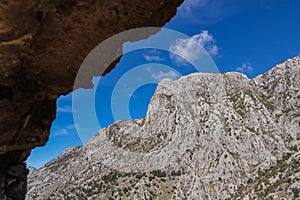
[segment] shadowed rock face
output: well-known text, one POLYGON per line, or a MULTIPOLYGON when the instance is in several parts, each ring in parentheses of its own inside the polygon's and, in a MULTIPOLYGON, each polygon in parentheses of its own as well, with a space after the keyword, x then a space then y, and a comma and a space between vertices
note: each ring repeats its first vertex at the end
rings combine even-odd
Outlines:
MULTIPOLYGON (((0 109, 0 159, 1 165, 0 174, 1 182, 0 186, 3 188, 6 170, 9 164, 24 162, 32 148, 43 145, 47 142, 52 121, 54 120, 56 111, 56 99, 62 94, 66 94, 72 91, 75 77, 82 61, 93 48, 107 38, 123 31, 134 28, 148 26, 162 26, 176 13, 176 9, 184 0, 155 0, 151 1, 133 0, 128 1, 122 0, 113 1, 109 0, 96 1, 92 0, 74 0, 40 1, 36 0, 20 1, 12 1, 0 0, 0 109)), ((106 73, 114 67, 115 62, 104 72, 106 73)), ((126 39, 120 42, 120 46, 126 39)), ((2 188, 0 194, 4 192, 2 188)))

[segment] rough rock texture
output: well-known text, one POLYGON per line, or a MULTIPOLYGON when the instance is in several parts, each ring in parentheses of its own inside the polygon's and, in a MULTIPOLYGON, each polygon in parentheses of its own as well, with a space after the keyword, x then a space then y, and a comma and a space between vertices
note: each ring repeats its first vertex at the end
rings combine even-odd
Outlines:
MULTIPOLYGON (((32 148, 44 145, 48 139, 50 127, 56 112, 56 99, 61 95, 72 91, 75 77, 78 69, 85 56, 98 44, 107 38, 122 31, 138 27, 151 26, 159 27, 165 24, 175 13, 182 0, 156 0, 152 1, 130 0, 118 0, 114 1, 108 0, 97 1, 91 0, 67 0, 45 1, 34 0, 22 1, 12 1, 0 0, 0 132, 0 185, 2 189, 6 169, 9 165, 22 162, 26 159, 32 148)), ((114 67, 113 63, 105 73, 114 67)), ((125 40, 119 43, 120 47, 125 40)))
POLYGON ((108 127, 99 131, 88 143, 81 147, 72 147, 68 149, 58 157, 30 175, 29 180, 27 199, 167 199, 299 199, 300 179, 300 55, 276 66, 268 72, 253 79, 248 79, 245 75, 238 73, 210 74, 197 73, 183 77, 176 81, 164 80, 160 83, 150 103, 146 117, 139 120, 119 121, 108 127))

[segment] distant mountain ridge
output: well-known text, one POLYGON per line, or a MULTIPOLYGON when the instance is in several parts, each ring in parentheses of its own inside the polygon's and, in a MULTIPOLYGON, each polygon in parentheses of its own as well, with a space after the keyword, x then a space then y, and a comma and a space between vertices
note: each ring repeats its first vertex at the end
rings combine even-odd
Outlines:
POLYGON ((183 77, 176 81, 164 80, 159 84, 155 93, 151 100, 146 117, 136 120, 119 121, 106 128, 102 129, 86 144, 81 147, 72 147, 66 150, 59 156, 41 168, 29 175, 27 199, 184 199, 299 199, 300 181, 300 55, 279 64, 269 71, 252 79, 248 79, 245 75, 233 72, 216 74, 196 73, 183 77))

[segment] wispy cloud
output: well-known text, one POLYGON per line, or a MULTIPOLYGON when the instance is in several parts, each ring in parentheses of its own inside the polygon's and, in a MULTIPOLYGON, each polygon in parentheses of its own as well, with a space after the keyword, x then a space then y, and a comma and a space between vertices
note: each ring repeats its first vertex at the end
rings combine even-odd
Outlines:
POLYGON ((164 59, 159 56, 155 55, 157 56, 146 55, 143 55, 144 59, 148 61, 149 62, 154 62, 152 61, 159 62, 160 62, 164 60, 164 59))
POLYGON ((193 8, 197 5, 199 7, 203 7, 207 5, 208 1, 209 0, 185 0, 184 2, 179 9, 180 13, 181 14, 186 15, 190 15, 192 12, 193 8))
POLYGON ((76 129, 76 126, 74 124, 70 124, 72 125, 69 125, 64 128, 55 127, 53 133, 51 133, 55 136, 69 135, 70 134, 76 129))
POLYGON ((165 59, 161 57, 159 51, 157 50, 147 50, 145 54, 143 54, 144 59, 148 61, 149 62, 160 62, 164 60, 165 59))
POLYGON ((251 72, 253 69, 252 65, 249 63, 243 63, 242 66, 236 68, 236 71, 243 72, 241 73, 251 72))
POLYGON ((170 46, 169 51, 173 52, 174 53, 170 53, 170 58, 177 64, 181 65, 185 63, 184 59, 191 61, 196 61, 201 55, 205 55, 207 53, 202 49, 204 49, 211 55, 218 55, 219 49, 214 38, 211 34, 209 34, 207 30, 205 30, 198 34, 186 39, 178 39, 175 44, 170 46))
POLYGON ((150 73, 152 78, 158 81, 160 81, 164 79, 168 78, 173 80, 178 78, 180 75, 176 72, 171 70, 166 72, 162 71, 157 72, 153 72, 149 66, 147 69, 147 71, 150 73))
POLYGON ((57 108, 57 112, 72 112, 73 110, 71 106, 58 106, 57 108))
POLYGON ((179 77, 179 76, 176 72, 172 71, 164 72, 160 71, 160 72, 152 74, 152 77, 155 79, 160 81, 167 78, 171 79, 175 79, 179 77))

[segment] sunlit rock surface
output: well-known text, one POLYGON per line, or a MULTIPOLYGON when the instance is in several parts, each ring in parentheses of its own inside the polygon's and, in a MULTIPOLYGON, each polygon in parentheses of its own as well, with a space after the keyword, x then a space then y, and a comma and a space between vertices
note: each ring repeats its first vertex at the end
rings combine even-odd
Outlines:
POLYGON ((300 56, 279 64, 268 72, 253 79, 248 79, 245 75, 238 73, 208 74, 200 73, 193 74, 183 77, 176 81, 164 80, 160 83, 150 103, 146 117, 141 119, 124 121, 119 121, 110 126, 99 131, 88 143, 81 147, 71 147, 59 156, 29 176, 29 191, 26 199, 173 199, 299 199, 300 181, 300 153, 299 149, 300 139, 300 56))

